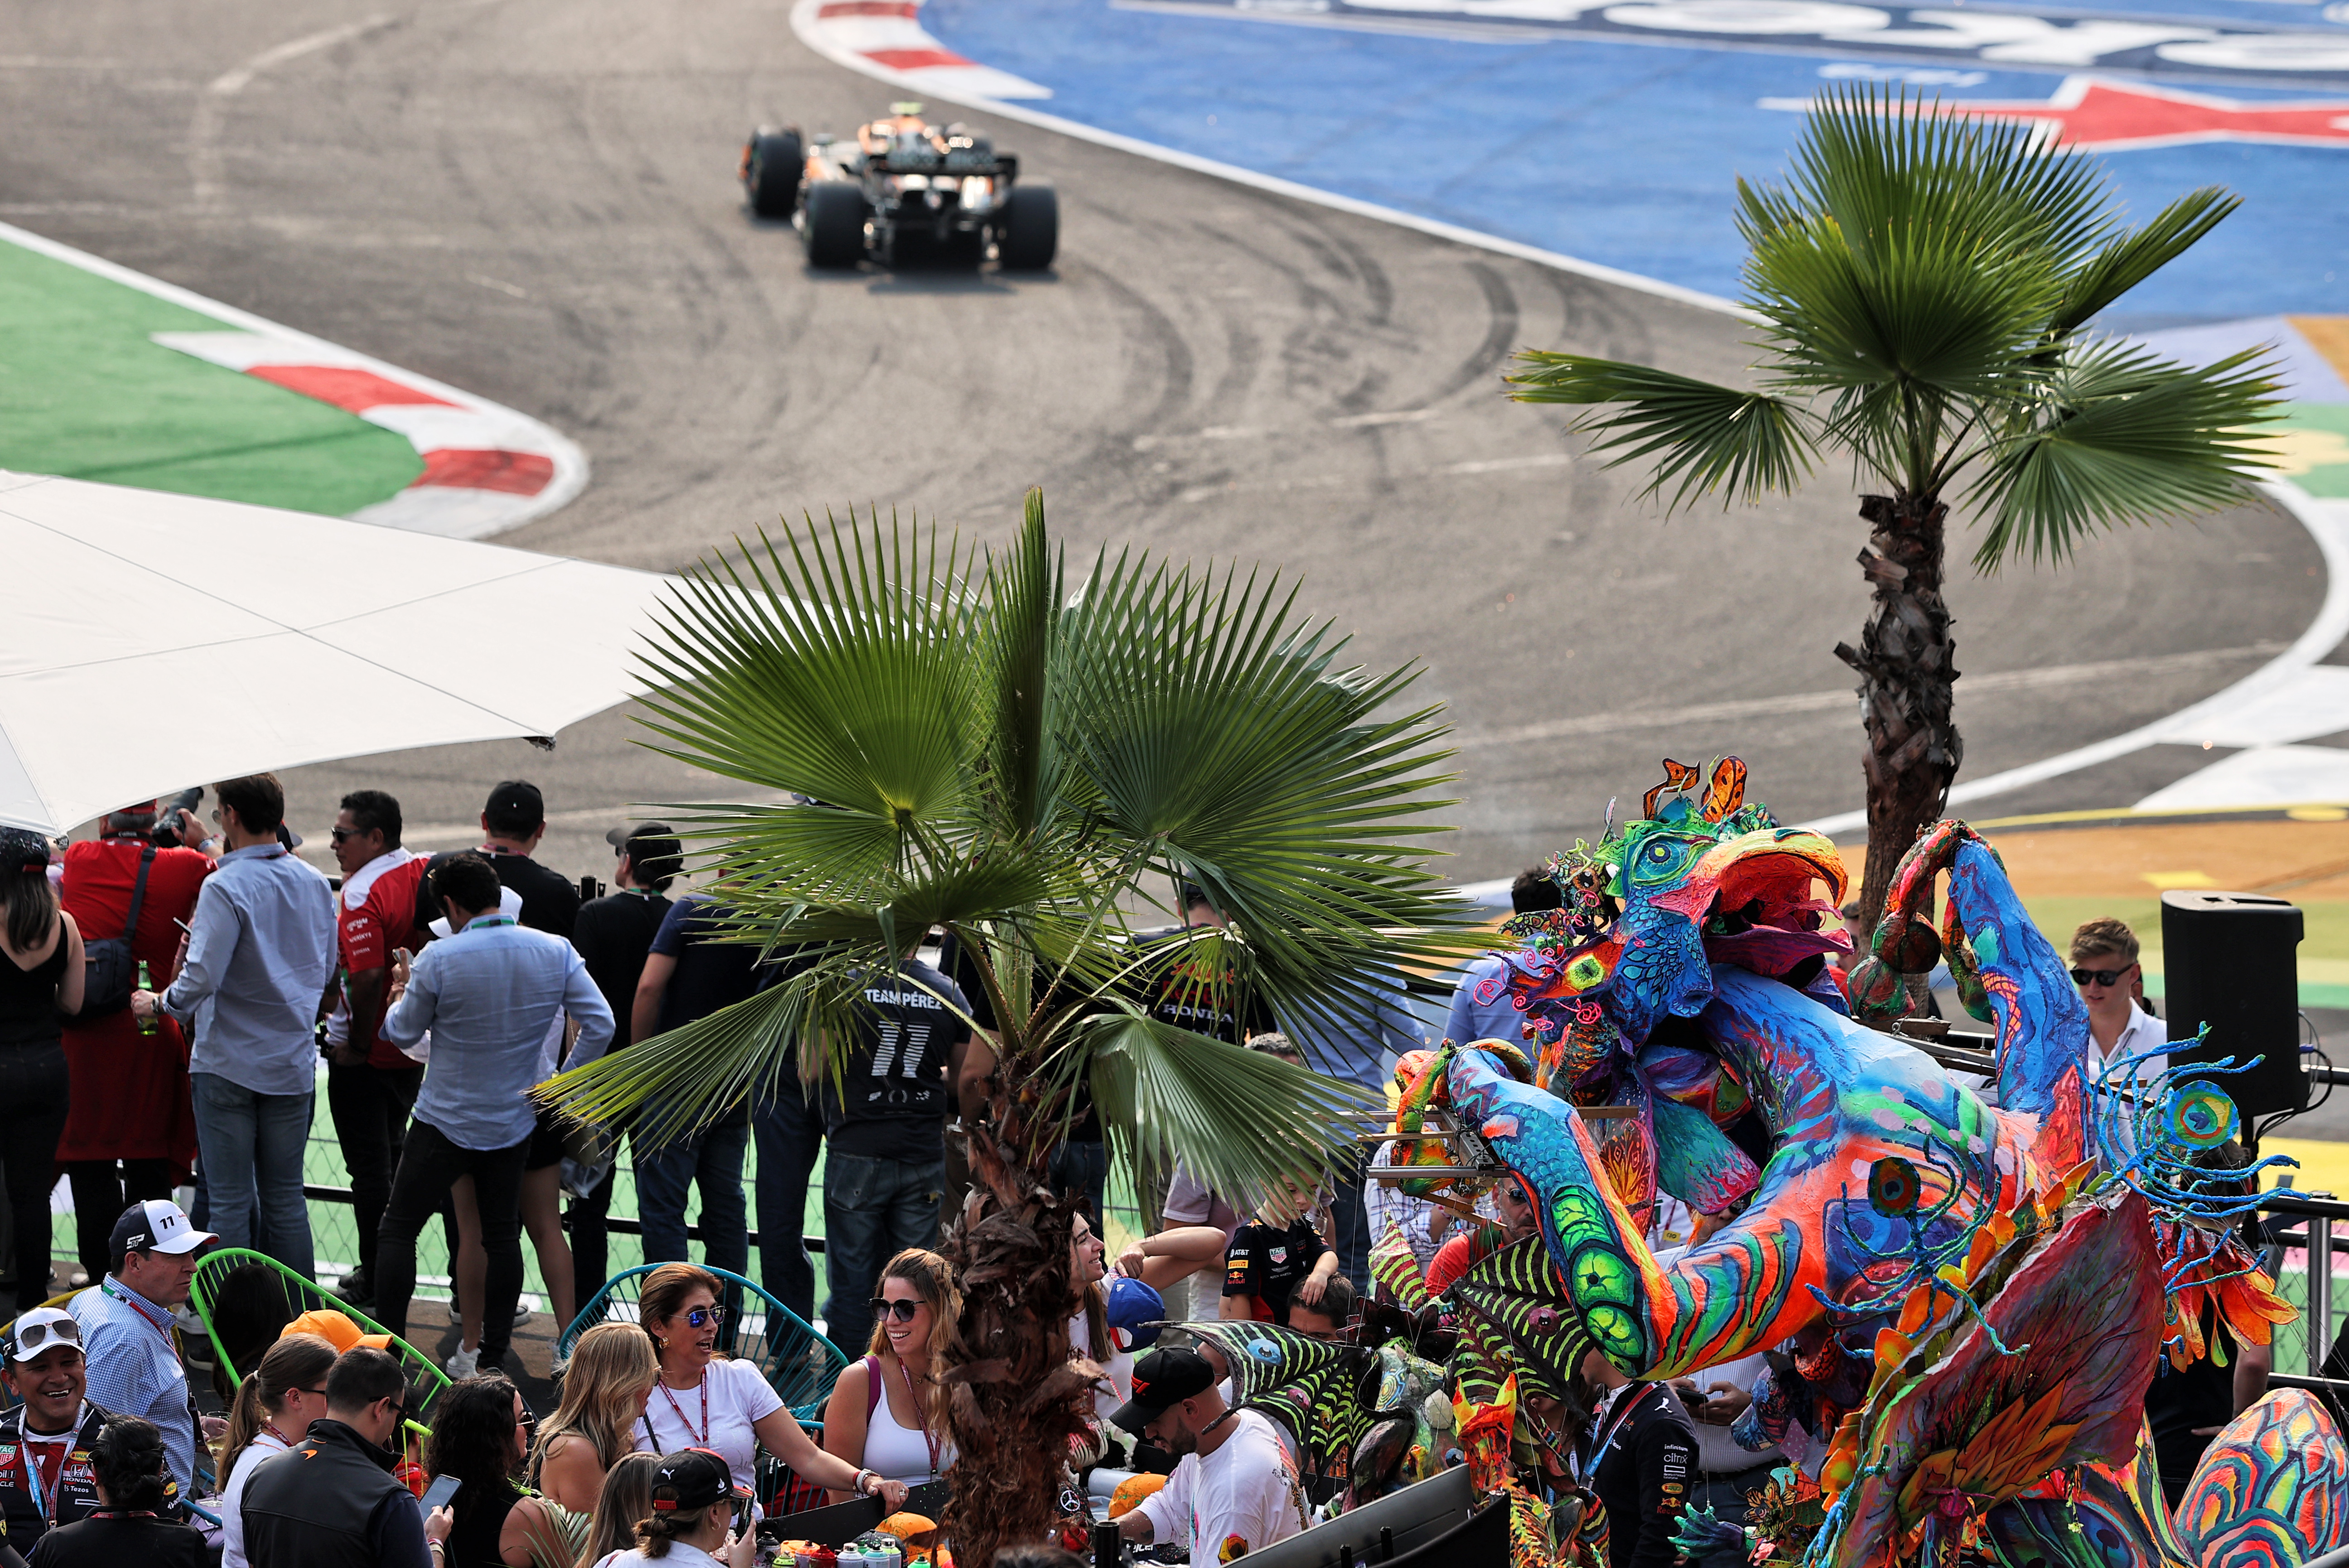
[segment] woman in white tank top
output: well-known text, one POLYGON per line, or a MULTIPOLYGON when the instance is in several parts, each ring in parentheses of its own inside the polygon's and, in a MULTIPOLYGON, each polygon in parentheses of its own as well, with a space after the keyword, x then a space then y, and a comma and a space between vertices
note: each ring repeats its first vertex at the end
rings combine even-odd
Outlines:
MULTIPOLYGON (((944 1477, 955 1459, 951 1440, 947 1435, 942 1391, 930 1378, 936 1353, 943 1346, 959 1315, 960 1299, 947 1262, 935 1252, 911 1248, 893 1257, 884 1270, 873 1304, 874 1324, 866 1356, 843 1371, 825 1409, 823 1448, 849 1462, 912 1487, 944 1477)), ((834 1492, 833 1501, 847 1501, 850 1494, 834 1492)))

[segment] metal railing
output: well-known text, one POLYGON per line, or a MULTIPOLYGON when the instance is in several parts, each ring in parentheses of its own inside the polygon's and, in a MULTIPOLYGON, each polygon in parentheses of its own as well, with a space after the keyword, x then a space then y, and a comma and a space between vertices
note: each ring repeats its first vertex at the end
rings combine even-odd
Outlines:
MULTIPOLYGON (((351 1206, 355 1200, 349 1188, 305 1183, 304 1190, 307 1200, 351 1206)), ((642 1235, 642 1224, 638 1219, 622 1215, 608 1215, 605 1220, 606 1229, 614 1234, 642 1235)), ((821 1255, 825 1250, 825 1238, 820 1235, 803 1235, 802 1241, 809 1253, 821 1255)), ((697 1222, 686 1226, 687 1239, 697 1242, 703 1240, 702 1230, 697 1222)), ((761 1246, 760 1232, 753 1227, 748 1233, 749 1246, 754 1251, 761 1246)), ((573 1215, 566 1205, 560 1222, 566 1231, 573 1229, 573 1215)))
POLYGON ((2349 1380, 2325 1376, 2334 1341, 2332 1281, 2333 1256, 2349 1249, 2349 1238, 2334 1238, 2333 1221, 2349 1219, 2349 1204, 2328 1194, 2303 1194, 2280 1188, 2261 1197, 2258 1212, 2274 1217, 2257 1227, 2270 1274, 2278 1273, 2287 1246, 2304 1246, 2306 1262, 2302 1324, 2306 1336, 2306 1375, 2271 1374, 2271 1385, 2349 1397, 2349 1380))

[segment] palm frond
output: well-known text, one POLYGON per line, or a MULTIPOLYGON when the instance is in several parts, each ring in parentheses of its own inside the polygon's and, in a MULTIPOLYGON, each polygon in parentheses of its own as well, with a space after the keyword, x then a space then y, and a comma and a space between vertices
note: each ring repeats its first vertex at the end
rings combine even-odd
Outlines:
POLYGON ((762 535, 759 548, 706 561, 672 589, 644 660, 654 679, 647 726, 667 742, 657 748, 694 766, 742 781, 801 794, 905 831, 957 809, 968 784, 967 763, 981 732, 974 700, 968 607, 949 588, 968 569, 956 544, 871 519, 862 529, 852 522, 788 531, 786 551, 762 535))
POLYGON ((1506 379, 1515 401, 1620 406, 1617 412, 1582 416, 1573 428, 1594 436, 1593 451, 1608 454, 1610 468, 1648 457, 1655 461, 1648 494, 1661 494, 1667 484, 1678 482, 1668 506, 1675 511, 1696 495, 1720 493, 1729 500, 1750 502, 1767 493, 1791 493, 1809 471, 1816 454, 1805 427, 1807 416, 1797 403, 1770 393, 1741 391, 1653 369, 1574 354, 1526 350, 1517 359, 1532 369, 1506 379))
POLYGON ((2072 271, 2064 296, 2052 314, 2048 333, 2054 337, 2067 336, 2200 240, 2241 204, 2240 198, 2215 187, 2205 187, 2175 200, 2145 226, 2109 241, 2072 271))
POLYGON ((1003 558, 988 563, 984 596, 992 614, 984 618, 980 648, 985 695, 991 705, 993 721, 988 735, 988 758, 994 784, 991 793, 1003 831, 1015 835, 1034 830, 1048 809, 1058 783, 1050 672, 1061 615, 1059 563, 1047 540, 1041 491, 1030 490, 1026 496, 1022 529, 1013 547, 1003 558))
POLYGON ((1282 1064, 1269 1055, 1171 1027, 1128 1005, 1108 1008, 1087 1018, 1080 1041, 1093 1097, 1119 1158, 1166 1161, 1178 1155, 1209 1189, 1257 1200, 1277 1192, 1287 1180, 1309 1188, 1320 1175, 1350 1163, 1355 1153, 1354 1125, 1343 1118, 1378 1108, 1367 1095, 1338 1082, 1282 1064))
POLYGON ((1971 499, 1992 520, 1973 561, 1985 573, 2026 550, 2033 559, 2064 559, 2088 531, 2221 507, 2246 496, 2246 474, 2266 464, 2253 426, 2277 418, 2271 369, 2259 350, 2247 350, 2202 368, 2177 365, 2141 347, 2106 339, 2075 349, 2051 380, 2046 401, 1992 441, 1986 471, 1971 499))

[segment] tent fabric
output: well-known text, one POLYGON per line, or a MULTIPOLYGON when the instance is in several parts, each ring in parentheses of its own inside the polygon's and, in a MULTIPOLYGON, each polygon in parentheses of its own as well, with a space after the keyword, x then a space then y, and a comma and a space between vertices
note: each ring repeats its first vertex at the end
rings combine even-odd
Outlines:
POLYGON ((0 471, 0 555, 9 603, 0 625, 0 823, 56 835, 120 806, 202 782, 416 747, 506 738, 545 737, 647 689, 636 655, 669 579, 659 575, 237 503, 0 471))

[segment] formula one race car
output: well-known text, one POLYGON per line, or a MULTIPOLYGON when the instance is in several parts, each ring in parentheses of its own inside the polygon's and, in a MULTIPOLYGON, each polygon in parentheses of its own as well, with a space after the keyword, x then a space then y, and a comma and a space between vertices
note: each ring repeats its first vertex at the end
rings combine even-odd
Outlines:
POLYGON ((797 127, 761 127, 744 148, 740 173, 751 209, 763 218, 790 218, 801 232, 810 266, 852 267, 869 255, 886 266, 916 254, 979 263, 990 253, 1005 269, 1031 270, 1050 266, 1057 247, 1057 198, 1050 186, 1018 183, 1018 158, 995 151, 988 137, 960 123, 936 128, 922 119, 920 103, 894 103, 891 115, 859 127, 853 142, 820 133, 807 145, 797 127))

